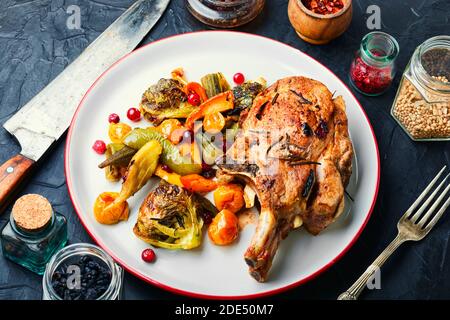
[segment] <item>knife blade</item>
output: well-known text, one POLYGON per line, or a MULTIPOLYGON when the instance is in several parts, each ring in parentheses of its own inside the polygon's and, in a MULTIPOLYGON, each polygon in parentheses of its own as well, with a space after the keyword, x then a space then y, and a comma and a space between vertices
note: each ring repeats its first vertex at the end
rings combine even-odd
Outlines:
POLYGON ((25 175, 31 168, 44 154, 64 133, 69 126, 76 109, 83 96, 96 79, 117 60, 133 50, 158 21, 168 6, 170 0, 138 0, 114 22, 96 39, 60 74, 37 95, 33 98, 2 126, 16 138, 21 147, 21 152, 0 166, 0 213, 6 204, 6 199, 23 179, 25 175))

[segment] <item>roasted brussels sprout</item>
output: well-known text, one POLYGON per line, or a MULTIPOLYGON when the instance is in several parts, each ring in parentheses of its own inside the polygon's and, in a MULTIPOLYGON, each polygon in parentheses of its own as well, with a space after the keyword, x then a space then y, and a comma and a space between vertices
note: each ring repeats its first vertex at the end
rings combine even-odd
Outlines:
POLYGON ((192 249, 197 247, 201 244, 202 230, 203 223, 199 216, 201 205, 194 196, 179 186, 173 185, 162 181, 154 191, 150 192, 142 204, 139 211, 138 218, 133 230, 135 235, 144 241, 152 245, 168 249, 192 249))
POLYGON ((160 124, 164 119, 171 118, 185 118, 196 108, 187 102, 187 96, 183 89, 183 85, 179 80, 173 79, 163 79, 165 78, 159 80, 157 84, 150 86, 143 95, 140 105, 140 111, 146 119, 156 125, 160 124))
POLYGON ((265 86, 259 82, 253 81, 249 81, 239 86, 233 87, 232 91, 234 98, 234 108, 226 112, 225 115, 238 115, 244 110, 251 107, 255 98, 258 94, 264 90, 265 86))

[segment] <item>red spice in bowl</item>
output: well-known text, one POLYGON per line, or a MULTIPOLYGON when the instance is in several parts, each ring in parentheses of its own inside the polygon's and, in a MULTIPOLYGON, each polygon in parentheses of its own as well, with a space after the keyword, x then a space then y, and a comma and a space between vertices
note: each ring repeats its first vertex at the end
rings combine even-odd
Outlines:
POLYGON ((302 1, 306 8, 312 11, 317 14, 321 14, 324 15, 329 14, 333 14, 337 12, 343 8, 344 4, 342 0, 302 0, 302 1))

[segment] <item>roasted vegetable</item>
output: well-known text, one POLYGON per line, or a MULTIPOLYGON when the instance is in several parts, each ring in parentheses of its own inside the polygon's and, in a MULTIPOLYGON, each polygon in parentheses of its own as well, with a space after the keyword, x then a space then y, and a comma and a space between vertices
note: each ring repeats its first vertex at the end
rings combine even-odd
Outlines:
POLYGON ((162 152, 162 146, 157 140, 150 140, 133 156, 128 167, 126 178, 122 186, 119 198, 129 198, 144 186, 151 177, 155 171, 157 166, 159 157, 162 152))
MULTIPOLYGON (((192 141, 184 141, 175 147, 179 150, 182 157, 186 157, 192 159, 193 163, 196 164, 201 165, 202 162, 201 153, 199 146, 195 139, 191 142, 192 141)), ((192 139, 187 139, 190 140, 192 139)))
POLYGON ((220 210, 227 209, 234 213, 238 212, 244 205, 245 201, 244 200, 244 194, 243 190, 241 186, 237 184, 231 184, 221 185, 214 191, 214 200, 216 207, 220 210))
POLYGON ((127 220, 129 215, 129 210, 128 203, 125 201, 121 202, 120 204, 115 206, 113 210, 109 210, 105 211, 104 209, 114 202, 119 196, 119 193, 115 192, 104 192, 99 195, 95 201, 93 210, 95 219, 102 224, 115 224, 120 221, 127 220))
POLYGON ((143 128, 134 128, 124 139, 124 144, 131 148, 138 150, 146 143, 151 140, 155 140, 159 142, 162 147, 161 162, 166 165, 175 172, 182 175, 197 173, 201 173, 201 164, 194 163, 190 157, 183 157, 178 149, 167 139, 153 128, 141 129, 143 128))
POLYGON ((244 110, 251 107, 255 98, 258 94, 264 90, 265 86, 258 82, 250 81, 252 82, 246 82, 239 86, 233 87, 232 91, 234 98, 234 108, 230 110, 225 113, 227 115, 238 115, 244 110))
POLYGON ((239 232, 238 219, 234 213, 226 209, 224 209, 216 215, 211 223, 208 228, 208 235, 210 239, 214 244, 219 245, 227 245, 233 242, 238 236, 239 232))
POLYGON ((202 104, 204 102, 209 99, 204 88, 203 86, 196 82, 191 82, 187 84, 186 84, 185 88, 184 88, 187 95, 188 95, 191 93, 196 93, 200 98, 202 104))
POLYGON ((198 142, 202 147, 202 157, 204 162, 209 165, 214 165, 216 161, 217 158, 222 157, 223 153, 222 149, 217 147, 212 141, 213 138, 217 138, 215 136, 211 136, 206 134, 198 133, 196 135, 196 139, 198 142))
POLYGON ((226 92, 222 93, 211 98, 203 103, 192 112, 188 117, 185 123, 185 127, 190 130, 194 129, 194 122, 204 117, 205 115, 218 112, 223 112, 229 110, 233 108, 233 95, 230 90, 226 92))
POLYGON ((154 140, 151 140, 144 145, 132 158, 128 167, 126 177, 119 194, 113 202, 107 206, 101 211, 101 215, 107 216, 112 215, 120 208, 122 207, 128 198, 132 196, 144 186, 151 177, 155 171, 162 148, 158 141, 154 140))
POLYGON ((160 185, 146 197, 140 208, 137 221, 133 230, 136 236, 148 243, 155 246, 170 249, 192 249, 198 247, 201 243, 201 231, 203 223, 197 214, 200 206, 192 195, 182 188, 162 181, 160 185))
MULTIPOLYGON (((119 181, 127 167, 129 162, 134 154, 134 149, 133 153, 125 157, 117 158, 115 158, 117 164, 113 164, 105 166, 105 176, 107 180, 114 182, 119 181)), ((114 155, 117 157, 117 153, 121 151, 124 147, 129 148, 120 143, 112 143, 107 145, 107 149, 105 154, 107 159, 102 164, 106 162, 111 160, 114 155)), ((127 153, 122 153, 123 156, 127 153)))
POLYGON ((172 143, 176 144, 180 141, 178 132, 182 133, 186 130, 182 125, 180 121, 176 119, 167 119, 162 122, 156 129, 161 133, 162 133, 165 138, 169 139, 172 143))
POLYGON ((107 159, 97 166, 101 169, 110 166, 118 166, 116 167, 124 166, 128 166, 129 162, 130 162, 132 157, 136 154, 137 150, 129 147, 123 144, 109 144, 107 147, 107 159), (110 151, 111 155, 108 155, 108 148, 110 151))
POLYGON ((209 98, 215 97, 214 96, 224 92, 230 90, 230 87, 226 79, 221 72, 219 72, 217 73, 208 74, 201 78, 201 82, 204 89, 205 88, 206 93, 209 98))
POLYGON ((183 68, 180 67, 175 69, 171 72, 172 79, 176 80, 183 84, 183 85, 187 84, 187 81, 186 81, 183 68))
POLYGON ((221 113, 219 112, 213 112, 215 113, 210 113, 205 115, 203 122, 203 128, 205 132, 212 133, 212 134, 219 133, 225 126, 225 119, 221 113))
POLYGON ((163 169, 164 168, 160 165, 158 165, 155 172, 155 175, 166 181, 171 184, 176 185, 180 187, 183 187, 183 184, 181 182, 181 176, 178 174, 174 172, 169 172, 163 169))
POLYGON ((213 203, 203 196, 196 193, 193 194, 193 199, 195 200, 198 205, 198 212, 200 213, 200 217, 202 213, 207 213, 211 214, 212 217, 216 216, 219 211, 214 205, 213 203))
POLYGON ((143 95, 140 105, 140 111, 146 119, 156 125, 160 124, 164 119, 171 118, 185 118, 197 108, 187 103, 187 96, 183 89, 184 89, 183 84, 179 80, 171 79, 160 79, 157 84, 150 86, 143 95))
POLYGON ((121 143, 124 136, 126 136, 132 129, 130 126, 124 123, 110 123, 108 133, 110 140, 114 143, 121 143))
POLYGON ((181 177, 181 182, 186 189, 192 192, 205 193, 212 191, 217 188, 217 183, 212 180, 208 179, 205 178, 197 174, 193 174, 189 175, 186 175, 181 177))

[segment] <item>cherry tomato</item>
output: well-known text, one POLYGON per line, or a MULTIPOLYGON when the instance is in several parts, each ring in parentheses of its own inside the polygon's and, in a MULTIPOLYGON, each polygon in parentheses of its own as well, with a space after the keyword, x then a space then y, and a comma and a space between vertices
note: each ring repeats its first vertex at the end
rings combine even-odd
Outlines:
POLYGON ((116 124, 120 122, 120 118, 118 114, 114 113, 113 113, 109 115, 108 120, 109 123, 116 123, 116 124))
POLYGON ((95 219, 102 224, 114 224, 120 222, 118 221, 127 220, 129 215, 129 210, 128 203, 126 202, 121 203, 108 210, 104 210, 116 200, 120 193, 114 192, 104 192, 99 195, 95 201, 93 210, 95 219))
POLYGON ((243 190, 241 186, 237 184, 231 184, 220 185, 213 193, 215 205, 219 210, 226 209, 234 213, 238 212, 244 205, 245 201, 244 200, 244 194, 243 190))
POLYGON ((208 228, 208 235, 210 239, 214 244, 219 245, 227 245, 231 243, 238 237, 239 229, 238 223, 238 219, 234 213, 226 209, 224 209, 217 214, 212 221, 208 228))
POLYGON ((104 141, 100 140, 96 140, 93 145, 92 148, 93 150, 99 154, 104 154, 106 151, 106 145, 104 141))
POLYGON ((219 133, 224 127, 225 125, 225 119, 221 113, 219 112, 213 112, 215 113, 206 114, 203 121, 203 127, 206 132, 213 134, 219 133))
POLYGON ((128 119, 134 122, 136 122, 140 120, 141 116, 141 114, 139 110, 135 108, 130 108, 129 110, 128 108, 127 115, 128 119))
POLYGON ((200 105, 201 103, 200 96, 196 93, 190 93, 188 96, 188 101, 191 105, 196 106, 200 105))
POLYGON ((111 123, 109 126, 108 134, 110 139, 113 143, 121 143, 123 139, 132 129, 130 126, 124 123, 111 123))
POLYGON ((209 225, 211 224, 213 219, 213 215, 209 212, 205 211, 202 211, 200 214, 200 216, 203 221, 205 225, 209 225))
POLYGON ((141 255, 142 259, 142 260, 148 263, 150 263, 154 261, 156 257, 155 251, 149 248, 144 250, 143 251, 141 255))
POLYGON ((166 119, 157 127, 158 129, 164 136, 165 137, 170 139, 170 137, 173 132, 174 131, 180 129, 184 129, 181 123, 178 119, 166 119))
POLYGON ((245 79, 244 75, 241 73, 236 73, 233 77, 233 81, 238 85, 240 85, 244 83, 245 79))

